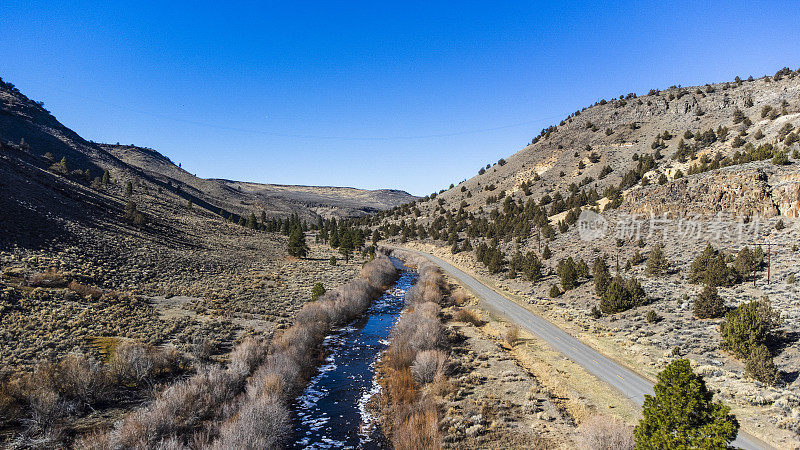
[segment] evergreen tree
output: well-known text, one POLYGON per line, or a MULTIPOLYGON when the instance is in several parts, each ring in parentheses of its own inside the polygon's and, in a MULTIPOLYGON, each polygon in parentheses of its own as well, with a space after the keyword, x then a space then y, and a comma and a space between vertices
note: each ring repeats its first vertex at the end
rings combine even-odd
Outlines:
POLYGON ((331 230, 330 243, 331 248, 338 248, 340 245, 340 239, 338 231, 334 228, 331 230))
POLYGON ((654 396, 646 395, 643 410, 643 417, 635 428, 636 449, 710 449, 715 448, 724 449, 737 437, 739 424, 734 415, 730 414, 730 408, 719 402, 713 402, 713 393, 707 389, 703 378, 693 373, 689 360, 681 359, 671 362, 657 377, 654 396))
POLYGON ((311 293, 311 301, 315 301, 324 294, 325 294, 326 290, 323 285, 324 284, 317 282, 313 287, 311 293))
POLYGON ((132 201, 128 201, 126 205, 125 212, 123 218, 126 222, 132 225, 140 228, 147 224, 149 220, 147 216, 139 210, 136 203, 132 201))
POLYGON ((567 291, 576 287, 577 285, 578 274, 575 263, 572 257, 569 257, 564 260, 560 260, 557 266, 556 271, 561 280, 561 284, 564 290, 567 291))
POLYGON ((722 338, 721 347, 733 353, 738 357, 744 359, 749 358, 755 347, 776 339, 775 331, 780 325, 780 315, 774 311, 767 297, 757 301, 752 301, 741 305, 736 309, 728 313, 725 320, 720 327, 722 338))
POLYGON ((341 241, 339 245, 339 252, 345 257, 345 261, 348 262, 354 249, 352 241, 350 238, 349 234, 345 234, 341 241))
POLYGON ((604 256, 599 258, 595 259, 592 270, 593 278, 594 278, 595 290, 598 296, 602 297, 611 282, 610 272, 607 265, 604 256))
POLYGON ((297 257, 306 257, 309 249, 306 243, 305 239, 305 235, 300 227, 293 227, 291 231, 289 236, 288 251, 289 255, 297 257))
POLYGON ((761 344, 753 348, 749 357, 746 362, 745 371, 746 376, 752 378, 770 386, 774 386, 779 379, 779 373, 769 349, 765 345, 761 344))
POLYGON ((695 301, 694 306, 694 313, 695 317, 702 319, 714 318, 721 317, 725 312, 724 302, 718 294, 717 287, 706 285, 695 301))
POLYGON ((256 229, 257 225, 257 220, 255 214, 251 212, 246 222, 245 226, 248 228, 252 229, 256 229))
POLYGON ((372 238, 373 245, 377 245, 378 243, 381 239, 381 235, 378 229, 377 228, 373 231, 372 238))
POLYGON ((661 245, 655 245, 648 257, 645 271, 647 275, 654 276, 663 275, 667 271, 669 264, 663 252, 663 249, 661 245))
POLYGON ((128 181, 126 184, 126 188, 125 192, 126 196, 131 196, 133 191, 133 185, 131 181, 128 181))
POLYGON ((101 179, 102 184, 106 185, 109 184, 110 180, 110 175, 108 170, 105 170, 102 176, 102 181, 101 179))

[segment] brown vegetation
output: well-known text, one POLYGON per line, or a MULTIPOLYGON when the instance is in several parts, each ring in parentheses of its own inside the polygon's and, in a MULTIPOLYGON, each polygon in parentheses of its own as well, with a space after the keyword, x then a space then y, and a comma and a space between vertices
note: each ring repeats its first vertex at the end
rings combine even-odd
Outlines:
POLYGON ((379 369, 379 381, 383 388, 381 400, 382 428, 396 449, 440 448, 442 441, 439 430, 440 411, 435 393, 425 389, 426 385, 445 384, 448 357, 444 349, 448 340, 439 318, 441 305, 445 297, 445 280, 439 268, 416 256, 404 253, 398 254, 407 264, 416 266, 419 276, 417 283, 405 293, 407 311, 401 315, 391 333, 390 344, 382 359, 379 369))
MULTIPOLYGON (((130 414, 108 431, 91 433, 78 440, 77 448, 128 448, 181 447, 185 446, 223 448, 274 448, 282 445, 291 433, 288 402, 310 376, 321 355, 320 345, 331 328, 351 321, 363 313, 382 286, 376 286, 363 279, 356 279, 327 293, 317 301, 306 304, 297 316, 294 324, 275 337, 271 343, 251 337, 245 339, 230 353, 227 366, 214 365, 199 368, 195 374, 162 390, 149 405, 130 414)), ((64 374, 80 369, 79 375, 61 376, 53 370, 35 372, 49 381, 35 384, 49 386, 55 382, 78 384, 69 390, 84 397, 101 392, 101 380, 112 380, 125 386, 152 385, 152 380, 174 373, 183 366, 177 352, 171 348, 159 349, 129 342, 123 342, 113 347, 113 355, 109 364, 83 362, 79 364, 66 359, 59 368, 64 374)), ((56 429, 53 425, 63 408, 47 390, 28 402, 37 426, 43 430, 56 429)), ((380 255, 365 265, 363 272, 374 282, 385 283, 396 275, 396 270, 386 256, 380 255)), ((0 401, 6 402, 9 396, 2 395, 0 401)), ((66 388, 54 389, 58 395, 66 388)), ((7 384, 0 392, 7 393, 7 384)), ((95 401, 90 396, 85 402, 95 401)))
POLYGON ((619 419, 611 416, 596 415, 591 417, 586 420, 579 426, 576 440, 580 448, 587 450, 606 450, 610 449, 619 450, 630 450, 634 448, 635 443, 633 435, 633 428, 627 425, 619 419))

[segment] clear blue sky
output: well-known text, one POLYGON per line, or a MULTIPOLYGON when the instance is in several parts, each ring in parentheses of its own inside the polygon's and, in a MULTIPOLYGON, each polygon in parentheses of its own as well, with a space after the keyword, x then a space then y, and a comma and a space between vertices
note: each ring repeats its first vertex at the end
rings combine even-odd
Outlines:
POLYGON ((4 0, 0 9, 0 76, 46 106, 60 121, 89 140, 151 146, 200 176, 286 184, 344 185, 365 188, 400 188, 421 196, 474 175, 481 166, 518 151, 543 128, 598 99, 677 84, 692 85, 774 73, 783 66, 800 67, 800 11, 796 2, 536 2, 362 2, 344 4, 293 2, 116 2, 4 0))

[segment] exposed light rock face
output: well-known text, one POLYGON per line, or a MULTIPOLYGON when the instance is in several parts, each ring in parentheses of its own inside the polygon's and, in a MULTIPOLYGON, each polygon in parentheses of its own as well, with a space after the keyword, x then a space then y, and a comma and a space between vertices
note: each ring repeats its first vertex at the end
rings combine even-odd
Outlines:
POLYGON ((684 216, 697 214, 706 216, 722 213, 738 216, 753 216, 758 215, 767 218, 781 216, 796 218, 800 209, 800 172, 797 168, 785 169, 763 163, 753 163, 740 166, 725 168, 696 176, 680 179, 666 185, 635 188, 625 193, 625 201, 621 210, 632 213, 660 215, 666 213, 684 216))
POLYGON ((800 215, 800 172, 795 172, 781 176, 779 182, 774 186, 772 194, 773 200, 779 210, 781 215, 791 218, 798 218, 800 215))

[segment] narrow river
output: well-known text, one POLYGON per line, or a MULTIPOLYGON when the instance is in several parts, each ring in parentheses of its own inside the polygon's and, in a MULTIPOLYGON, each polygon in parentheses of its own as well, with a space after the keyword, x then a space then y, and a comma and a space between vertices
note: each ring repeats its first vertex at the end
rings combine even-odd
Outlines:
MULTIPOLYGON (((293 406, 295 433, 293 448, 314 449, 343 448, 373 449, 389 447, 377 426, 377 419, 370 414, 366 407, 369 400, 377 393, 379 388, 375 380, 375 365, 380 353, 387 347, 389 334, 404 305, 405 291, 414 284, 417 278, 416 272, 404 268, 394 286, 373 302, 365 317, 335 332, 326 338, 324 344, 328 357, 293 406)), ((394 265, 401 265, 400 261, 393 259, 394 265)))

